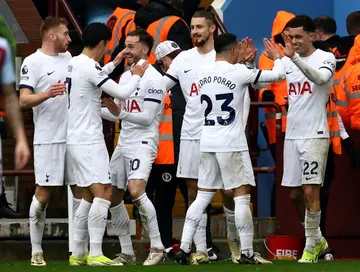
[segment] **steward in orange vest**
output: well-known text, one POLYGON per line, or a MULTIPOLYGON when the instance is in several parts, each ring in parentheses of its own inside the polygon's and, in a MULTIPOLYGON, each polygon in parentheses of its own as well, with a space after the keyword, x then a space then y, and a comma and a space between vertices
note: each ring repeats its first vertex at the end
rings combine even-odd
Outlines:
POLYGON ((353 113, 355 108, 360 107, 358 103, 354 102, 354 95, 349 95, 343 83, 346 76, 347 71, 355 64, 359 61, 360 41, 360 35, 358 35, 354 41, 353 45, 349 52, 345 63, 341 69, 335 73, 334 77, 334 81, 336 96, 336 103, 338 111, 344 120, 345 126, 357 129, 356 127, 360 127, 360 124, 356 124, 358 123, 354 121, 353 113), (351 103, 351 106, 348 104, 351 103))
POLYGON ((154 39, 154 45, 148 60, 150 64, 154 64, 156 61, 155 54, 155 50, 159 44, 167 40, 170 40, 169 35, 170 31, 176 23, 181 22, 187 26, 184 20, 177 16, 174 16, 170 15, 172 16, 167 16, 157 20, 152 23, 148 26, 147 31, 154 39))
MULTIPOLYGON (((340 37, 335 33, 329 38, 323 41, 330 49, 336 57, 337 62, 336 71, 334 75, 334 88, 335 96, 336 100, 337 110, 341 117, 346 128, 350 127, 350 119, 351 111, 348 107, 347 97, 344 89, 340 86, 344 76, 345 71, 349 69, 353 65, 356 60, 356 52, 360 46, 360 40, 355 41, 355 36, 360 34, 360 29, 359 25, 360 17, 360 12, 356 11, 347 16, 346 23, 347 31, 350 36, 340 37)), ((336 28, 336 21, 335 23, 335 30, 336 28)))
MULTIPOLYGON (((172 211, 175 201, 176 192, 178 186, 185 200, 185 208, 187 204, 187 189, 185 181, 176 177, 176 173, 180 142, 181 126, 185 109, 186 103, 179 85, 175 85, 167 94, 164 103, 163 117, 160 121, 159 128, 159 140, 158 153, 147 184, 146 193, 151 196, 155 190, 155 208, 157 212, 158 223, 162 241, 168 254, 173 244, 172 229, 172 211)), ((170 46, 165 47, 161 50, 162 55, 157 54, 158 60, 166 56, 173 58, 181 51, 177 43, 172 47, 173 42, 169 42, 170 46)), ((165 74, 164 64, 160 61, 153 65, 161 74, 165 74)), ((160 46, 164 45, 163 42, 160 46)))
MULTIPOLYGON (((136 29, 134 21, 135 11, 118 7, 109 18, 107 22, 108 27, 112 30, 112 39, 108 42, 106 51, 104 57, 104 64, 106 64, 115 58, 119 52, 123 50, 125 46, 125 39, 128 33, 136 29)), ((109 76, 112 80, 118 81, 120 77, 124 70, 126 63, 126 59, 124 59, 114 70, 109 76)))
POLYGON ((134 24, 133 20, 135 15, 135 11, 118 7, 111 15, 107 22, 107 26, 111 29, 112 33, 112 38, 107 44, 107 49, 104 56, 104 64, 106 64, 112 60, 112 56, 114 52, 115 48, 117 48, 122 40, 123 40, 130 31, 135 30, 135 27, 129 27, 129 25, 134 24), (129 32, 123 32, 128 28, 132 28, 129 32))
POLYGON ((166 40, 175 41, 182 50, 187 50, 193 47, 193 45, 188 24, 183 19, 183 12, 168 1, 162 0, 153 0, 137 11, 134 20, 136 26, 146 29, 149 34, 151 34, 154 39, 154 44, 152 52, 149 59, 149 63, 155 63, 155 59, 154 52, 158 44, 166 40))
MULTIPOLYGON (((273 83, 266 87, 260 90, 259 97, 260 100, 268 102, 272 102, 273 101, 280 105, 282 110, 281 114, 282 118, 282 132, 285 132, 286 126, 286 121, 287 111, 286 107, 287 103, 286 96, 287 98, 287 85, 285 80, 273 83)), ((268 137, 268 142, 270 150, 274 158, 276 158, 275 154, 276 148, 276 112, 274 108, 264 108, 264 110, 266 121, 268 137)), ((282 41, 281 34, 283 32, 286 25, 291 19, 296 16, 285 11, 279 11, 276 16, 273 22, 272 31, 272 38, 276 43, 280 43, 282 41)), ((271 70, 273 67, 273 61, 268 58, 263 54, 262 54, 259 59, 258 65, 259 69, 266 70, 271 70)))
MULTIPOLYGON (((354 60, 352 67, 351 65, 344 73, 344 76, 340 84, 340 90, 343 90, 348 104, 348 108, 349 116, 350 120, 351 132, 354 137, 354 139, 358 139, 360 135, 360 34, 355 39, 355 43, 353 49, 352 47, 354 60)), ((356 149, 354 144, 348 144, 347 150, 350 155, 351 163, 351 167, 355 168, 360 168, 360 153, 356 149)))

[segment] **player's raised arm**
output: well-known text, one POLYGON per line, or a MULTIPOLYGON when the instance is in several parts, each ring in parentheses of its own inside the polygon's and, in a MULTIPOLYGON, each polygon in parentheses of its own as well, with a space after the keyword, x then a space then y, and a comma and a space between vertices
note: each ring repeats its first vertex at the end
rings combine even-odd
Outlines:
POLYGON ((172 61, 169 68, 163 77, 164 82, 165 84, 166 90, 170 90, 172 88, 178 83, 179 83, 178 72, 181 68, 183 68, 181 64, 182 62, 178 56, 172 61))
POLYGON ((89 80, 99 88, 105 92, 113 97, 121 100, 125 100, 136 88, 141 78, 145 72, 148 66, 147 61, 142 65, 132 65, 131 69, 132 76, 128 82, 124 85, 120 85, 108 77, 108 75, 100 66, 96 65, 90 68, 90 73, 89 80))
MULTIPOLYGON (((280 55, 277 50, 274 43, 271 42, 264 38, 264 43, 269 56, 274 59, 274 66, 272 70, 268 70, 250 69, 246 66, 242 64, 237 64, 239 72, 242 76, 242 82, 246 84, 252 84, 256 88, 261 88, 266 86, 270 83, 281 81, 285 78, 284 67, 280 59, 280 55)), ((237 48, 241 49, 241 45, 237 48)))
POLYGON ((64 94, 66 89, 65 83, 61 82, 55 83, 49 87, 49 89, 44 92, 39 93, 35 93, 34 89, 39 79, 39 74, 36 68, 36 66, 26 59, 25 59, 22 65, 21 70, 21 75, 19 89, 20 87, 20 98, 19 103, 21 108, 31 108, 37 106, 50 98, 56 97, 56 96, 64 94))
POLYGON ((303 60, 300 57, 297 53, 295 53, 294 47, 292 42, 288 36, 283 34, 283 38, 285 42, 285 48, 280 43, 280 47, 281 47, 285 55, 291 59, 291 60, 301 71, 309 80, 318 85, 324 84, 332 78, 335 71, 336 65, 336 61, 335 56, 329 53, 327 58, 323 62, 321 67, 315 68, 309 65, 303 60))

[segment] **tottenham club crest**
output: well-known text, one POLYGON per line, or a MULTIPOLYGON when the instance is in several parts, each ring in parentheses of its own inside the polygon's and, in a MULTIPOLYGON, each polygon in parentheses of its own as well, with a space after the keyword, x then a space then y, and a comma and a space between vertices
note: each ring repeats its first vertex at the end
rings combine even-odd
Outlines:
POLYGON ((24 65, 21 71, 23 75, 24 75, 28 73, 28 67, 25 65, 24 65))

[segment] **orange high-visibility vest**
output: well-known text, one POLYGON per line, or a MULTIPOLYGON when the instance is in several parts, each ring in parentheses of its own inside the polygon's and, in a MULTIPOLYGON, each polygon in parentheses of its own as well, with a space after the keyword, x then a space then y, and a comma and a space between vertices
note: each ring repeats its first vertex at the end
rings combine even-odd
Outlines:
MULTIPOLYGON (((270 84, 267 88, 260 90, 259 95, 260 100, 262 100, 262 95, 263 91, 267 89, 271 90, 274 94, 275 98, 275 102, 280 105, 282 112, 281 111, 282 127, 282 132, 285 132, 286 126, 286 122, 287 112, 286 108, 287 100, 284 98, 288 96, 287 91, 287 87, 286 80, 281 81, 270 84)), ((295 17, 295 15, 286 11, 280 9, 276 15, 273 22, 271 35, 273 40, 274 40, 276 36, 282 33, 286 25, 289 21, 295 17)), ((269 139, 269 144, 273 144, 276 143, 276 110, 273 108, 264 108, 269 139)), ((273 69, 274 64, 272 60, 268 58, 263 54, 259 58, 258 68, 262 70, 269 70, 273 69)), ((280 46, 278 48, 281 53, 280 46)))
POLYGON ((329 101, 326 106, 327 114, 327 119, 330 138, 334 153, 340 155, 342 152, 341 141, 339 123, 338 117, 338 113, 336 109, 335 98, 334 88, 333 88, 330 95, 329 101))
POLYGON ((112 30, 112 39, 108 42, 106 51, 104 57, 104 62, 105 64, 111 61, 111 56, 116 47, 120 44, 119 43, 124 34, 126 36, 129 32, 136 29, 136 27, 134 23, 135 11, 127 9, 123 9, 118 7, 113 13, 110 17, 107 22, 108 27, 112 30), (126 28, 124 32, 123 31, 124 25, 126 28))
POLYGON ((149 64, 154 64, 156 61, 155 54, 155 50, 158 45, 162 42, 168 40, 168 35, 171 28, 177 21, 181 20, 186 24, 184 20, 179 17, 175 16, 166 16, 152 23, 148 26, 147 31, 153 38, 154 40, 154 44, 150 55, 148 59, 149 64))
POLYGON ((171 100, 167 91, 164 101, 164 105, 163 118, 159 125, 159 143, 157 156, 154 164, 174 164, 174 149, 173 134, 172 121, 172 117, 171 100))
MULTIPOLYGON (((287 113, 286 106, 287 102, 285 98, 287 95, 287 85, 286 80, 282 80, 284 81, 276 82, 271 84, 266 88, 260 89, 259 96, 260 100, 262 100, 262 95, 264 91, 268 89, 272 91, 275 97, 275 102, 281 107, 282 113, 281 111, 282 125, 282 132, 286 132, 286 121, 287 113)), ((264 108, 265 115, 268 134, 269 140, 269 144, 273 144, 276 143, 276 110, 273 108, 264 108)), ((259 64, 258 62, 259 69, 264 70, 271 70, 274 65, 273 61, 268 58, 263 54, 259 57, 259 64)))
POLYGON ((344 73, 344 77, 339 88, 344 89, 346 96, 348 104, 348 110, 350 118, 350 123, 351 129, 356 130, 360 130, 360 62, 354 65, 353 65, 344 73))
MULTIPOLYGON (((345 73, 352 65, 354 65, 357 60, 360 60, 359 52, 360 48, 360 35, 357 35, 354 41, 354 45, 350 50, 347 58, 345 63, 341 69, 334 74, 335 101, 336 107, 337 105, 337 110, 341 117, 343 121, 345 127, 351 127, 351 112, 348 107, 348 97, 345 89, 343 84, 342 84, 345 73)), ((332 52, 336 51, 335 47, 332 52)))

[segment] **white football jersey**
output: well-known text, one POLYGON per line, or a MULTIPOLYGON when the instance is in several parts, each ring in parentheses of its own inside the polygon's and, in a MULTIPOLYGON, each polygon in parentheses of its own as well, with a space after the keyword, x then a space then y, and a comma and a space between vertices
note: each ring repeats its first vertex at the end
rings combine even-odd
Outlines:
POLYGON ((173 61, 165 75, 175 82, 179 82, 186 102, 185 114, 184 114, 181 132, 181 139, 195 140, 201 138, 201 130, 203 119, 203 113, 202 108, 200 105, 200 93, 197 86, 197 82, 198 76, 197 72, 199 68, 208 64, 214 63, 216 54, 214 50, 206 54, 200 54, 195 46, 194 48, 181 52, 173 61))
MULTIPOLYGON (((285 70, 288 92, 288 101, 289 105, 287 117, 286 134, 285 139, 292 139, 325 138, 329 138, 329 135, 327 119, 326 104, 328 102, 331 89, 333 85, 333 78, 322 85, 318 85, 309 80, 289 58, 285 57, 282 60, 285 70)), ((301 59, 313 68, 318 69, 323 68, 328 69, 333 73, 335 72, 336 60, 334 54, 317 49, 313 54, 307 57, 302 57, 301 59)))
POLYGON ((15 82, 15 74, 12 56, 11 55, 11 51, 8 43, 6 39, 0 37, 0 84, 5 84, 3 85, 11 84, 15 82))
POLYGON ((68 109, 68 125, 67 144, 73 145, 103 143, 104 141, 103 129, 101 115, 101 98, 102 90, 99 88, 109 79, 107 70, 104 66, 103 68, 93 59, 81 53, 79 56, 74 57, 69 61, 67 77, 66 78, 68 94, 69 94, 68 109))
MULTIPOLYGON (((64 53, 60 53, 56 56, 50 56, 45 54, 38 49, 36 52, 25 58, 22 64, 20 74, 20 83, 19 88, 27 88, 31 90, 36 94, 42 93, 49 89, 51 85, 59 82, 65 82, 67 67, 72 55, 68 52, 64 53)), ((66 142, 67 124, 67 103, 68 97, 66 93, 63 95, 59 95, 53 98, 50 98, 33 108, 34 134, 34 144, 43 144, 62 143, 66 142)))
MULTIPOLYGON (((138 124, 125 120, 121 120, 121 129, 118 144, 119 147, 135 147, 143 144, 147 145, 157 154, 159 138, 159 123, 161 115, 162 115, 163 103, 165 97, 166 91, 165 85, 162 79, 162 76, 153 66, 149 65, 138 85, 135 91, 126 100, 121 102, 122 108, 125 112, 132 113, 138 113, 143 112, 144 106, 144 102, 158 103, 159 107, 154 119, 148 126, 138 124)), ((131 72, 127 71, 120 77, 119 85, 126 84, 131 77, 131 72)))
POLYGON ((206 115, 202 117, 202 131, 200 143, 200 152, 224 152, 247 151, 248 147, 245 132, 245 128, 250 106, 248 88, 249 84, 256 82, 260 77, 261 71, 254 69, 248 69, 245 65, 239 64, 234 65, 224 61, 217 61, 199 70, 199 75, 198 86, 201 93, 202 112, 206 115))

